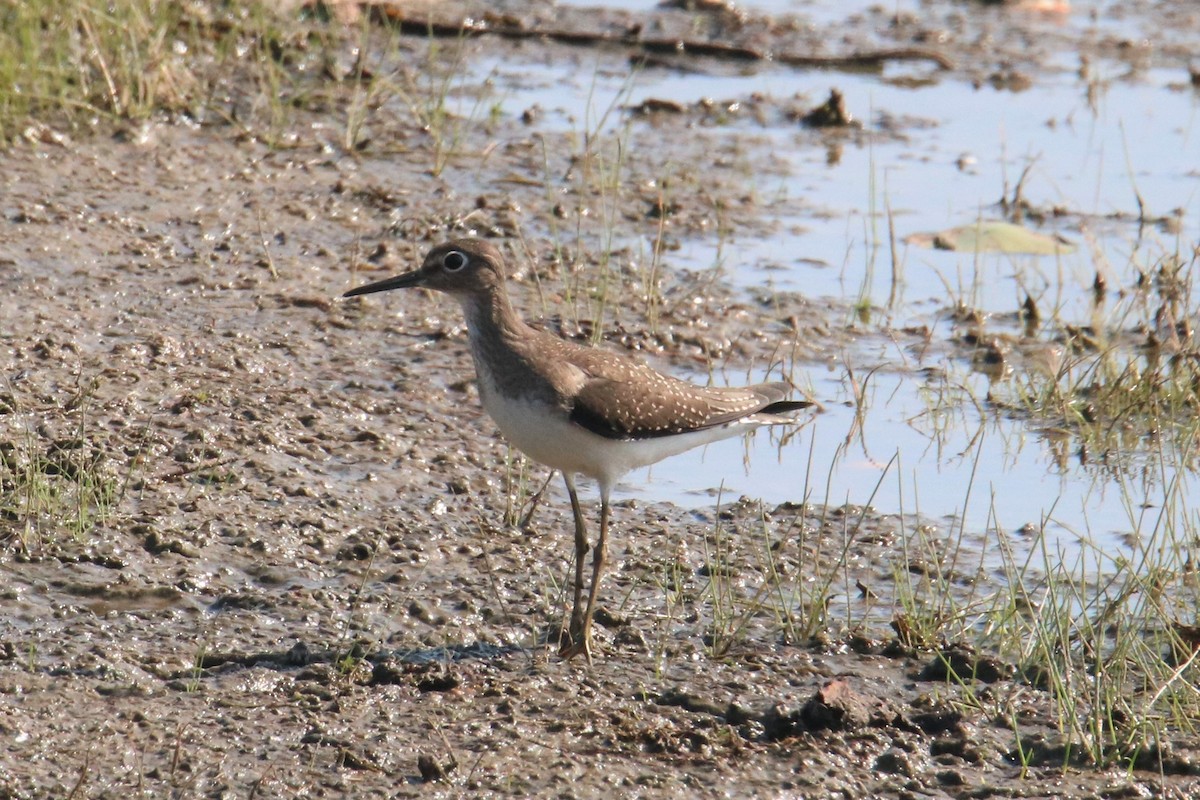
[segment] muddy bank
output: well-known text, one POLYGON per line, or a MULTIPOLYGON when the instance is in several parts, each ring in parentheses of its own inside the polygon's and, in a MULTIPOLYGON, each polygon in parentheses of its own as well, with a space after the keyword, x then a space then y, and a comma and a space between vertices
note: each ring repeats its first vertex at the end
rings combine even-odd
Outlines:
MULTIPOLYGON (((424 294, 348 303, 334 298, 363 279, 410 267, 430 244, 464 228, 501 240, 520 268, 513 287, 522 306, 584 339, 600 324, 608 345, 643 351, 664 369, 771 360, 783 348, 801 370, 835 363, 864 332, 846 323, 847 309, 782 295, 746 297, 713 276, 662 271, 651 290, 639 289, 638 253, 620 251, 611 268, 627 294, 598 306, 580 284, 603 261, 596 234, 551 236, 557 225, 594 218, 606 197, 564 179, 573 166, 566 135, 545 131, 546 149, 516 114, 471 128, 439 171, 428 134, 397 106, 376 116, 371 146, 345 152, 343 133, 301 113, 289 148, 271 148, 230 126, 155 121, 112 138, 26 142, 3 155, 0 260, 0 442, 7 474, 0 563, 0 797, 237 796, 679 795, 1045 797, 1191 796, 1197 786, 1195 743, 1183 736, 1122 770, 1095 771, 1062 746, 1046 694, 1014 666, 914 637, 893 594, 897 573, 939 572, 966 598, 981 575, 940 563, 906 564, 900 539, 915 526, 881 510, 794 503, 765 509, 751 499, 697 511, 632 501, 618 507, 595 665, 562 663, 542 641, 562 620, 570 522, 561 496, 550 495, 525 529, 509 523, 545 475, 534 467, 519 481, 509 452, 479 408, 457 308, 424 294), (764 587, 790 593, 770 606, 760 601, 764 587)), ((670 237, 702 236, 724 224, 769 234, 744 186, 744 172, 764 163, 719 152, 671 173, 685 186, 704 184, 670 209, 670 237)), ((662 153, 646 146, 630 153, 614 224, 642 233, 660 227, 662 153)), ((922 344, 925 331, 890 331, 901 348, 922 344)), ((686 153, 708 152, 681 127, 686 153)))

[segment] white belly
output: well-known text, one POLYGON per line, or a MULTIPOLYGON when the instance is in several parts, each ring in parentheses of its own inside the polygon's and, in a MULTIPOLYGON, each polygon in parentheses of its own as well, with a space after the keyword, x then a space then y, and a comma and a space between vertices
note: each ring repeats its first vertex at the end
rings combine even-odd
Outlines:
POLYGON ((602 492, 611 488, 623 474, 701 445, 749 432, 760 424, 749 420, 684 434, 633 440, 608 439, 569 422, 558 410, 501 395, 493 386, 484 386, 480 375, 484 407, 510 443, 534 460, 553 468, 594 478, 600 483, 602 492))

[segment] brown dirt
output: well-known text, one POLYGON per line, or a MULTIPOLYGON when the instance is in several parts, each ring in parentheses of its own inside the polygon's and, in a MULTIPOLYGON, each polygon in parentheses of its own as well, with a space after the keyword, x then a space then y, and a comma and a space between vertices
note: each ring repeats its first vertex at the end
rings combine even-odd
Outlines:
MULTIPOLYGON (((1198 791, 1195 741, 1181 740, 1127 771, 1080 767, 1058 747, 1047 699, 1005 667, 956 649, 937 654, 899 645, 888 627, 892 604, 838 591, 834 602, 870 624, 850 630, 832 618, 819 635, 796 641, 769 619, 752 619, 727 653, 715 655, 705 540, 717 525, 712 512, 630 502, 620 507, 595 665, 561 662, 541 638, 561 620, 570 528, 561 497, 545 502, 527 531, 506 526, 508 452, 477 403, 458 313, 447 300, 415 294, 351 302, 334 299, 365 276, 405 268, 474 208, 475 231, 507 238, 522 307, 563 310, 570 331, 592 322, 562 298, 572 273, 597 261, 598 246, 557 251, 548 233, 558 216, 597 201, 565 187, 549 200, 543 179, 569 173, 561 136, 548 131, 550 169, 525 123, 505 117, 477 128, 440 176, 429 173, 430 143, 410 119, 379 112, 372 146, 351 155, 339 149, 339 131, 298 124, 294 147, 276 151, 230 128, 153 122, 115 137, 20 144, 2 156, 0 208, 0 446, 42 464, 45 482, 65 487, 80 464, 120 489, 120 503, 95 526, 73 529, 71 512, 47 500, 36 514, 9 514, 0 562, 0 797, 644 796, 1187 797, 1198 791), (978 675, 968 694, 946 678, 942 657, 978 675), (1014 718, 1031 767, 1019 767, 1014 718)), ((847 351, 846 310, 815 307, 795 296, 753 302, 704 276, 665 275, 666 314, 652 327, 636 302, 610 310, 609 344, 651 351, 662 366, 769 358, 783 344, 803 367, 847 351)), ((889 587, 899 560, 894 516, 799 505, 768 510, 746 500, 721 509, 722 528, 739 536, 729 568, 741 588, 761 582, 764 530, 784 571, 809 568, 851 543, 841 586, 889 587)), ((679 128, 680 148, 692 147, 707 190, 672 210, 671 236, 699 235, 719 224, 758 226, 754 204, 738 195, 740 169, 679 128)), ((620 223, 642 233, 658 226, 647 178, 662 169, 661 154, 647 146, 631 151, 620 223)), ((518 45, 477 39, 471 53, 518 45)))

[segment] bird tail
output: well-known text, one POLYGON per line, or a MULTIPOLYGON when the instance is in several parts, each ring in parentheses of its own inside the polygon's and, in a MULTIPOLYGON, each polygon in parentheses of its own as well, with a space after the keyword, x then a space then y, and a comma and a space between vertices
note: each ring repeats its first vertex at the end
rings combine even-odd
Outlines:
POLYGON ((815 406, 816 404, 810 401, 796 401, 787 400, 773 402, 756 412, 756 414, 775 416, 787 416, 801 410, 815 406))

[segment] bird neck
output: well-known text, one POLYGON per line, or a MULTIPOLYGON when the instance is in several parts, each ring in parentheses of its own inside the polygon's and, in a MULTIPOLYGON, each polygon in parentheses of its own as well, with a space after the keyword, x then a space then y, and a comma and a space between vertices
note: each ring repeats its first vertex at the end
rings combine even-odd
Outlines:
POLYGON ((514 310, 503 287, 498 287, 491 290, 460 295, 458 299, 462 307, 469 334, 473 340, 494 342, 526 336, 531 330, 514 310))

